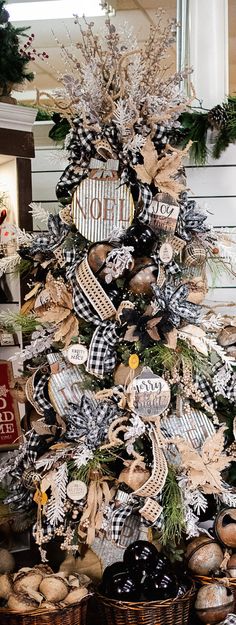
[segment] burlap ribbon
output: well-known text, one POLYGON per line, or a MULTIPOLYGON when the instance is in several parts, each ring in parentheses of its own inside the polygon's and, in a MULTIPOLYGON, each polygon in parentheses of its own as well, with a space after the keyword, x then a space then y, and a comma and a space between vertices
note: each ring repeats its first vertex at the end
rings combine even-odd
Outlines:
POLYGON ((91 545, 95 538, 96 531, 100 530, 103 522, 103 510, 108 504, 112 497, 112 495, 107 482, 107 478, 96 476, 95 479, 91 479, 88 489, 86 506, 81 517, 78 529, 78 533, 82 540, 91 545))

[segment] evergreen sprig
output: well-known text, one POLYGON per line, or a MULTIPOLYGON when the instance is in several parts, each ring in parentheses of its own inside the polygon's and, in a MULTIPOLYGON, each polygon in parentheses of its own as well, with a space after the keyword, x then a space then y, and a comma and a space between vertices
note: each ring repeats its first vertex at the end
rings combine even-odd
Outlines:
POLYGON ((24 334, 31 334, 41 325, 39 321, 35 318, 33 314, 25 315, 27 314, 16 313, 8 311, 4 311, 0 313, 0 326, 10 333, 14 333, 15 332, 20 331, 24 334))
POLYGON ((185 527, 181 491, 177 482, 174 468, 169 466, 168 473, 162 495, 163 517, 163 528, 161 538, 162 545, 169 548, 178 546, 181 541, 182 533, 185 527))
POLYGON ((31 82, 34 78, 33 72, 28 71, 28 65, 30 60, 27 55, 20 50, 21 45, 20 38, 26 36, 27 27, 14 27, 9 20, 9 15, 5 7, 5 0, 0 0, 0 84, 1 94, 4 96, 9 94, 14 84, 21 84, 26 80, 31 82))

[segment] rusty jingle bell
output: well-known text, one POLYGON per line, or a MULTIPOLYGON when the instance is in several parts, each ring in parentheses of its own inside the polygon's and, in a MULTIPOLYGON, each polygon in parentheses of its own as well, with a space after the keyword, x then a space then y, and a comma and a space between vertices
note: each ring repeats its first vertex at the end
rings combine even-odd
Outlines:
POLYGON ((215 524, 214 527, 217 538, 226 546, 232 548, 236 548, 236 508, 227 508, 220 511, 215 520, 215 524))
POLYGON ((216 542, 212 537, 212 539, 205 535, 201 535, 192 539, 187 546, 185 556, 187 561, 187 565, 190 571, 195 574, 200 575, 207 575, 218 570, 223 560, 223 552, 220 546, 216 542))
POLYGON ((140 257, 135 260, 134 265, 127 280, 127 287, 129 291, 135 295, 144 294, 150 297, 153 295, 152 284, 156 283, 159 273, 159 269, 152 259, 147 257, 140 257))
POLYGON ((106 260, 107 256, 114 246, 108 242, 105 241, 101 242, 95 243, 90 246, 88 253, 88 263, 94 274, 99 280, 104 281, 106 273, 105 275, 106 260))
POLYGON ((119 161, 113 158, 103 161, 92 157, 89 165, 90 171, 89 177, 85 178, 74 191, 72 202, 72 214, 73 220, 78 230, 87 240, 95 242, 97 241, 106 240, 113 229, 123 227, 127 228, 132 221, 134 209, 134 204, 131 192, 126 184, 120 184, 118 177, 119 161))
POLYGON ((234 609, 234 598, 230 588, 219 584, 209 584, 202 586, 198 592, 195 604, 195 608, 197 615, 202 622, 208 624, 216 624, 222 622, 234 609))
POLYGON ((236 576, 236 553, 233 553, 227 563, 226 570, 227 568, 227 574, 231 577, 235 578, 236 576))

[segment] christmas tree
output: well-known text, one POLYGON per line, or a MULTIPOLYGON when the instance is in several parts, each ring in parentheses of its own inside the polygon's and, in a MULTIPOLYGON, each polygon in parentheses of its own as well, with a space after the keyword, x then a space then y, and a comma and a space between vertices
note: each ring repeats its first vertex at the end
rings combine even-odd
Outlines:
POLYGON ((26 27, 14 27, 9 20, 9 15, 5 7, 5 1, 1 0, 0 3, 0 87, 2 96, 8 96, 14 85, 21 85, 26 80, 31 82, 34 78, 34 74, 28 71, 28 65, 31 59, 31 53, 29 52, 26 44, 21 46, 21 37, 26 35, 26 27))
MULTIPOLYGON (((202 521, 214 518, 221 507, 236 508, 231 464, 235 457, 233 426, 235 398, 235 320, 201 305, 207 293, 206 262, 217 268, 230 266, 230 235, 215 231, 207 223, 206 215, 193 199, 188 199, 183 161, 188 150, 179 150, 170 143, 180 114, 190 104, 179 86, 187 73, 168 75, 168 50, 175 40, 175 22, 162 26, 160 13, 143 47, 139 49, 133 33, 128 28, 118 29, 107 19, 105 33, 99 39, 90 23, 81 28, 81 41, 76 47, 80 54, 79 60, 71 50, 61 50, 74 70, 61 76, 62 88, 53 99, 53 107, 69 120, 71 128, 66 140, 69 163, 57 186, 57 196, 61 203, 58 214, 48 216, 48 233, 31 235, 18 231, 20 245, 14 262, 28 261, 33 283, 19 316, 2 315, 2 323, 33 332, 31 342, 22 352, 25 367, 27 396, 38 415, 19 448, 1 462, 2 480, 7 479, 6 505, 35 514, 33 534, 44 562, 47 558, 47 544, 58 536, 63 550, 83 559, 88 548, 98 556, 103 567, 123 558, 125 547, 141 537, 155 543, 173 560, 183 557, 186 540, 200 536, 202 521)), ((43 216, 40 206, 31 205, 32 213, 43 216)))

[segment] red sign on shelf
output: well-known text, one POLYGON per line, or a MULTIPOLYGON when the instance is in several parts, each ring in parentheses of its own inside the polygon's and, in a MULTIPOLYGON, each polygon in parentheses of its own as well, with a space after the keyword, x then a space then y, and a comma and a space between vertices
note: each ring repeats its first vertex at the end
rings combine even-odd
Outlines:
POLYGON ((21 433, 19 412, 18 408, 18 404, 12 393, 12 388, 14 384, 12 365, 9 361, 0 361, 0 450, 14 448, 19 445, 21 433))

